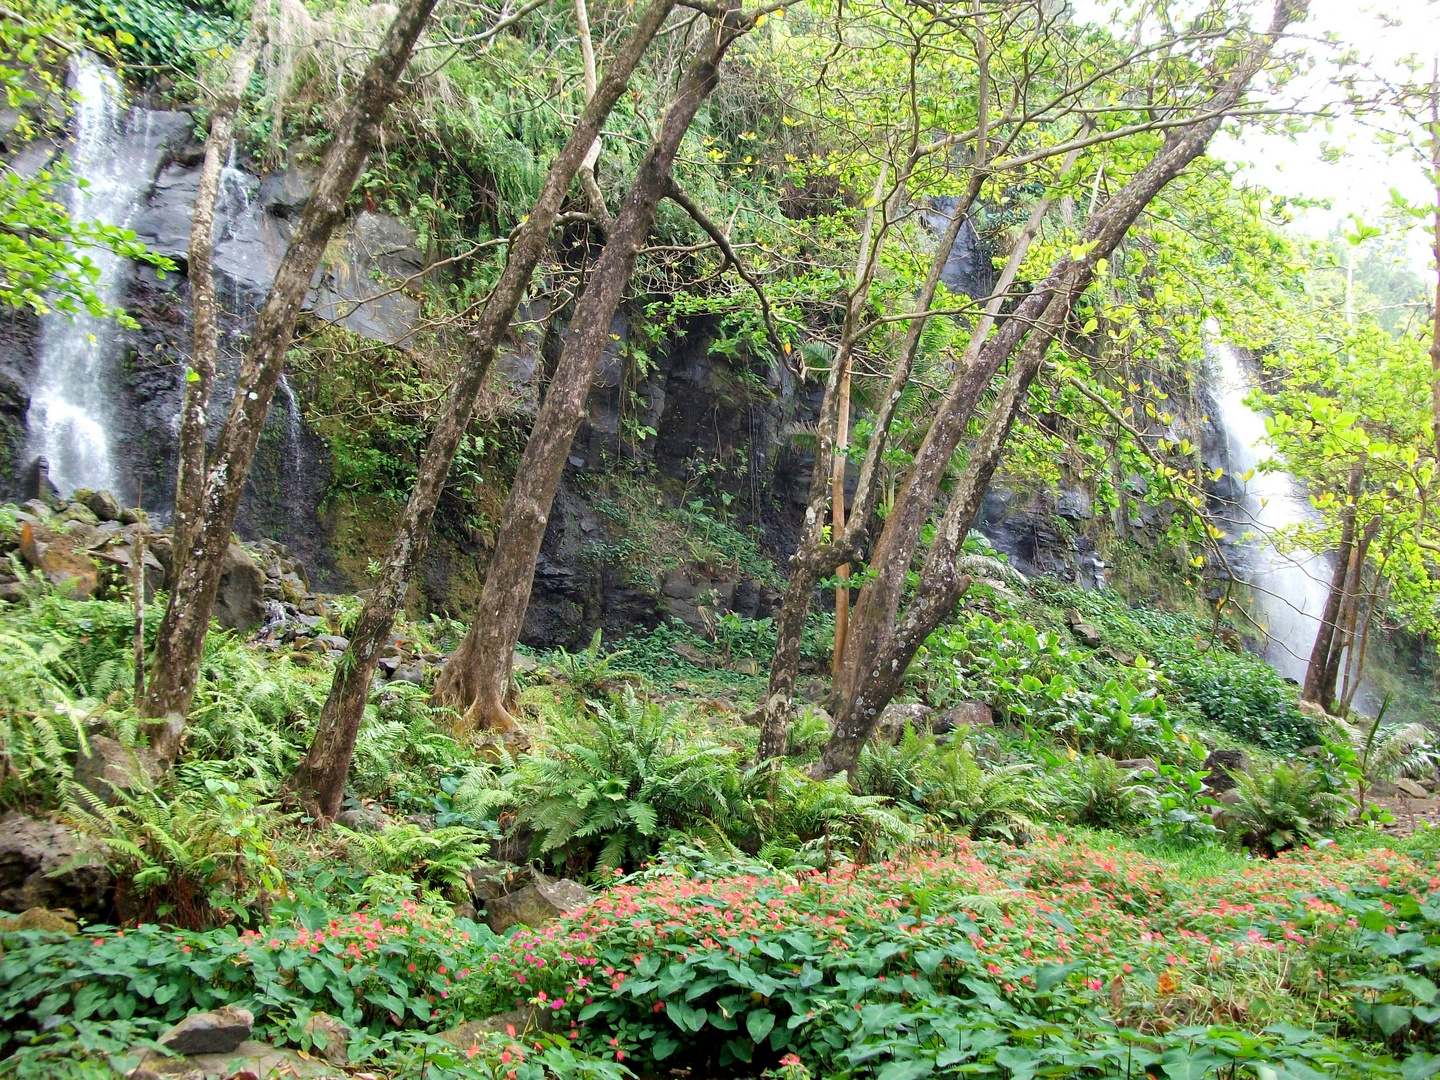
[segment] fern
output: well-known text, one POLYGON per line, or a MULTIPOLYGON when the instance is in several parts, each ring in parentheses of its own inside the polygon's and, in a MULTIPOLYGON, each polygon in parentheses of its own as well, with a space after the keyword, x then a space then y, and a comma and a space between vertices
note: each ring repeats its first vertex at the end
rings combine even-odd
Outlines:
POLYGON ((236 918, 249 920, 251 905, 285 889, 284 879, 272 853, 272 836, 290 817, 277 814, 275 806, 256 802, 256 792, 229 781, 211 779, 201 789, 114 791, 115 806, 73 783, 68 784, 62 818, 73 827, 95 838, 104 848, 120 883, 118 894, 121 917, 132 922, 163 920, 197 930, 236 918))
POLYGON ((596 706, 593 719, 577 717, 556 723, 545 753, 524 759, 502 796, 481 797, 473 783, 460 789, 467 807, 520 805, 519 821, 535 830, 534 855, 554 859, 564 852, 607 867, 635 866, 652 855, 669 832, 682 829, 699 815, 722 819, 728 814, 733 778, 733 751, 707 739, 696 739, 678 707, 664 709, 639 699, 628 687, 618 703, 596 706))
POLYGON ((386 875, 401 874, 422 880, 431 887, 455 896, 466 895, 470 870, 485 854, 488 848, 477 831, 462 826, 452 826, 426 831, 415 825, 406 823, 391 826, 377 833, 358 833, 336 825, 354 862, 375 874, 386 875))

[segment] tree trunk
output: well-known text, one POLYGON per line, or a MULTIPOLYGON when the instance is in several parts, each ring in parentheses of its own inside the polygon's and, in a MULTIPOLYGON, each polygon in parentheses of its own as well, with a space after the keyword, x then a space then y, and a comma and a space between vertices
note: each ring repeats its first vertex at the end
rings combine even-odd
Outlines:
POLYGON ((1338 629, 1354 540, 1357 503, 1364 477, 1364 458, 1359 458, 1352 465, 1347 484, 1347 502, 1341 513, 1341 534, 1334 558, 1334 570, 1309 660, 1300 698, 1327 708, 1323 687, 1338 629))
POLYGON ((856 681, 854 693, 838 704, 832 736, 813 772, 822 779, 853 770, 886 705, 900 689, 911 659, 932 631, 945 619, 972 583, 969 577, 956 571, 956 557, 1002 456, 1005 443, 1048 348, 1081 290, 1055 296, 1015 358, 955 490, 922 569, 919 587, 899 624, 888 637, 883 650, 873 654, 864 679, 856 681))
POLYGON ((359 726, 381 652, 389 637, 414 571, 426 552, 431 524, 449 471, 499 347, 549 240, 550 231, 578 169, 645 52, 673 8, 674 0, 655 0, 642 13, 631 34, 606 71, 564 147, 553 160, 531 214, 512 239, 504 268, 475 326, 468 333, 460 368, 417 471, 416 481, 385 562, 353 628, 346 655, 339 664, 309 752, 292 781, 303 802, 320 816, 332 817, 338 812, 359 726))
POLYGON ((671 164, 687 129, 718 81, 718 68, 728 47, 753 25, 732 5, 690 63, 611 229, 604 249, 575 310, 568 337, 520 463, 506 503, 479 604, 468 634, 444 667, 436 692, 437 701, 463 714, 459 730, 490 729, 503 733, 519 728, 503 704, 510 684, 513 654, 531 592, 535 564, 558 482, 580 421, 599 360, 610 340, 609 329, 658 205, 669 189, 671 164))
POLYGON ((1327 711, 1334 712, 1341 663, 1356 638, 1356 630, 1363 573, 1369 548, 1379 528, 1381 520, 1378 516, 1369 521, 1352 550, 1346 570, 1344 592, 1334 639, 1324 672, 1320 701, 1327 711))
MULTIPOLYGON (((854 284, 848 293, 841 340, 832 360, 816 424, 818 438, 809 493, 796 550, 789 561, 787 582, 776 624, 777 640, 762 710, 758 756, 761 761, 784 754, 787 746, 793 696, 805 627, 815 586, 821 576, 846 561, 847 555, 836 555, 844 541, 832 534, 832 544, 823 546, 825 500, 830 493, 841 412, 842 384, 850 365, 851 349, 860 332, 863 311, 890 221, 891 201, 882 199, 889 166, 883 167, 860 238, 854 284), (878 237, 874 229, 874 208, 883 207, 884 218, 878 237)), ((865 501, 884 445, 884 430, 877 425, 862 471, 848 534, 856 535, 873 508, 873 497, 865 501)), ((881 415, 892 418, 909 371, 896 388, 899 366, 881 415)), ((967 204, 951 218, 956 232, 967 208, 967 204)))
POLYGON ((174 512, 172 574, 179 575, 191 546, 190 527, 198 519, 204 483, 207 413, 218 356, 218 308, 212 271, 214 212, 223 162, 233 142, 234 118, 254 69, 256 59, 265 35, 264 5, 257 3, 254 8, 251 27, 235 56, 228 83, 213 104, 193 212, 188 254, 188 278, 191 288, 194 337, 192 356, 187 372, 178 443, 178 470, 174 512))
MULTIPOLYGON (((1048 277, 1027 296, 959 379, 946 404, 952 407, 936 418, 921 450, 933 457, 927 465, 918 455, 912 474, 934 471, 934 489, 925 475, 920 486, 931 494, 919 511, 921 524, 933 503, 943 465, 933 458, 937 449, 948 441, 943 460, 948 461, 989 378, 1019 348, 1006 381, 994 405, 922 569, 916 594, 897 627, 891 619, 873 621, 866 639, 861 639, 858 604, 848 640, 854 669, 848 684, 848 700, 838 701, 832 738, 814 771, 821 778, 852 770, 882 711, 898 689, 915 652, 948 615, 970 582, 956 575, 955 560, 1002 453, 1011 426, 1049 346, 1094 275, 1097 261, 1109 256, 1154 197, 1204 151, 1228 111, 1236 105, 1288 23, 1305 9, 1281 0, 1266 34, 1256 41, 1221 88, 1206 103, 1210 117, 1171 131, 1152 159, 1090 217, 1084 236, 1088 249, 1080 258, 1063 257, 1048 277)), ((892 547, 887 562, 871 559, 875 576, 903 575, 914 552, 913 544, 901 552, 892 547)))
MULTIPOLYGON (((852 614, 847 643, 848 654, 835 681, 832 704, 847 701, 857 691, 861 668, 859 657, 873 652, 888 633, 898 610, 905 574, 948 464, 980 393, 977 389, 968 402, 956 399, 955 388, 963 386, 968 396, 974 380, 967 382, 965 376, 977 367, 988 335, 996 322, 1009 289, 1052 201, 1044 198, 1036 204, 1004 267, 994 294, 974 330, 960 366, 961 376, 940 408, 905 479, 870 559, 871 581, 860 592, 852 614), (955 438, 942 462, 940 455, 943 444, 932 444, 931 440, 942 420, 957 409, 964 411, 964 422, 937 433, 946 439, 955 438)), ((1061 175, 1068 171, 1079 154, 1071 153, 1061 165, 1061 175)))
POLYGON ((196 686, 201 655, 225 555, 244 488, 300 310, 325 247, 344 216, 346 201, 365 159, 377 142, 383 116, 399 91, 400 76, 437 0, 404 0, 353 95, 255 325, 240 369, 236 393, 207 470, 201 502, 157 638, 150 683, 140 709, 152 747, 165 759, 174 759, 196 686))
POLYGON ((1430 92, 1431 120, 1430 126, 1431 174, 1435 184, 1436 204, 1433 217, 1433 238, 1432 251, 1437 271, 1436 288, 1432 312, 1432 334, 1429 352, 1432 364, 1432 433, 1436 449, 1436 462, 1440 465, 1440 62, 1433 71, 1430 92))

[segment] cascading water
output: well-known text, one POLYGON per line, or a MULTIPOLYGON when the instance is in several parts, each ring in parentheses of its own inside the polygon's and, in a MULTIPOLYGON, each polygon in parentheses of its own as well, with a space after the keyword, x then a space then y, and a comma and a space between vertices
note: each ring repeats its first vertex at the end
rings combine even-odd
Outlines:
POLYGON ((1249 555, 1250 571, 1247 582, 1252 596, 1250 615, 1266 634, 1265 659, 1282 675, 1302 683, 1326 602, 1332 569, 1330 557, 1303 550, 1281 552, 1273 541, 1278 533, 1319 520, 1304 490, 1289 474, 1277 471, 1261 472, 1255 466, 1273 453, 1267 437, 1264 415, 1250 408, 1244 400, 1251 387, 1235 349, 1222 343, 1210 349, 1218 378, 1215 391, 1230 469, 1244 493, 1229 514, 1249 555))
MULTIPOLYGON (((64 494, 76 488, 114 488, 118 478, 112 456, 112 434, 108 427, 115 379, 114 320, 81 313, 71 316, 56 312, 43 318, 36 374, 27 419, 29 454, 47 459, 50 478, 64 494)), ((72 185, 67 201, 70 214, 76 219, 124 227, 154 174, 156 161, 138 161, 118 151, 125 125, 149 114, 132 115, 124 100, 124 91, 116 76, 91 56, 81 56, 74 65, 75 90, 74 142, 69 155, 71 172, 88 183, 72 185)), ((114 306, 123 287, 128 261, 102 249, 87 252, 99 271, 94 292, 103 303, 114 306)))

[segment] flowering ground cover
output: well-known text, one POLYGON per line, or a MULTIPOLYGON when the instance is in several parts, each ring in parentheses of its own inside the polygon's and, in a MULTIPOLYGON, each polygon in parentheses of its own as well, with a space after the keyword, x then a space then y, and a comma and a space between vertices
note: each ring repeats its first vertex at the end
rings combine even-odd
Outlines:
POLYGON ((1271 861, 1241 861, 1213 873, 1186 876, 1161 859, 1057 834, 1020 848, 947 840, 885 863, 782 878, 722 867, 688 873, 662 869, 612 888, 576 917, 535 932, 521 930, 458 992, 480 1011, 537 1003, 578 1048, 624 1062, 643 1074, 679 1067, 704 1073, 866 1076, 903 1080, 929 1076, 1250 1076, 1432 1076, 1440 1062, 1427 1053, 1435 988, 1420 963, 1406 966, 1394 943, 1425 948, 1424 899, 1440 880, 1433 859, 1387 851, 1302 851, 1271 861), (1406 1024, 1376 1025, 1372 1009, 1390 990, 1409 995, 1406 1024), (1381 985, 1391 977, 1411 980, 1411 988, 1381 985))

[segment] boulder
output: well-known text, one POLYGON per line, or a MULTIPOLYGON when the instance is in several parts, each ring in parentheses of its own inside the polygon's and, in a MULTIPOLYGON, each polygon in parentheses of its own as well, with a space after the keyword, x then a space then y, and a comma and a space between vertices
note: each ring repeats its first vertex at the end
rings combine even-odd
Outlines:
POLYGON ((157 755, 147 747, 124 745, 113 739, 103 736, 92 736, 89 740, 88 750, 78 755, 74 766, 74 778, 77 783, 111 805, 117 802, 116 792, 152 787, 163 771, 163 767, 157 755))
POLYGON ((927 720, 934 711, 930 706, 916 703, 892 703, 885 708, 881 714, 876 729, 877 737, 895 744, 902 739, 907 723, 918 731, 925 729, 927 720))
POLYGON ((291 1049, 275 1047, 259 1041, 246 1040, 228 1052, 173 1057, 153 1052, 147 1055, 136 1068, 127 1074, 128 1080, 230 1080, 248 1076, 260 1080, 327 1080, 333 1078, 344 1080, 346 1075, 330 1064, 291 1049))
POLYGON ((65 826, 36 820, 15 811, 0 817, 0 909, 21 913, 33 908, 68 909, 79 914, 96 915, 103 913, 113 880, 100 849, 65 826))
POLYGON ((1135 773, 1143 775, 1154 776, 1158 775, 1158 766, 1154 759, 1147 757, 1116 760, 1116 767, 1128 773, 1135 773))
POLYGON ((485 1042, 484 1036, 491 1033, 510 1035, 512 1028, 516 1038, 528 1033, 549 1031, 553 1023, 553 1015, 551 1011, 532 1006, 465 1022, 440 1034, 441 1038, 463 1051, 485 1042))
POLYGON ((542 879, 515 892, 487 902, 485 921, 495 933, 500 933, 513 926, 522 925, 537 927, 552 919, 573 911, 590 902, 592 895, 584 886, 568 879, 542 879))
POLYGON ((995 722, 993 712, 988 705, 977 701, 967 701, 955 705, 932 719, 931 726, 934 734, 947 734, 961 728, 993 727, 995 722))
POLYGON ((99 586, 99 570, 93 558, 73 552, 64 534, 54 532, 42 526, 34 526, 29 522, 22 522, 19 548, 21 556, 28 565, 42 573, 51 584, 58 585, 70 582, 69 597, 78 600, 93 597, 99 586))
POLYGON ((1215 791, 1224 792, 1236 787, 1235 775, 1248 772, 1248 763, 1244 751, 1236 749, 1226 750, 1215 749, 1211 751, 1202 765, 1210 774, 1206 782, 1207 786, 1215 791))
POLYGON ((24 931, 37 931, 73 935, 78 934, 78 926, 73 912, 68 909, 60 909, 56 911, 41 907, 34 907, 26 910, 17 916, 6 918, 0 918, 0 929, 7 932, 24 931))
POLYGON ((1430 793, 1419 783, 1413 779, 1401 777, 1395 780, 1394 785, 1399 794, 1409 798, 1420 799, 1430 799, 1430 793))
POLYGON ((253 1030, 254 1018, 251 1012, 242 1008, 227 1005, 212 1011, 191 1014, 160 1036, 158 1042, 170 1052, 185 1055, 225 1054, 233 1051, 249 1038, 253 1030))
POLYGON ((310 1038, 317 1052, 330 1064, 343 1067, 349 1064, 348 1048, 352 1034, 350 1028, 342 1021, 324 1012, 314 1012, 305 1025, 305 1032, 310 1038))
POLYGON ((214 605, 214 616, 225 628, 248 631, 262 624, 265 618, 264 594, 265 578, 262 570, 239 544, 231 542, 223 559, 219 588, 214 605))
POLYGON ((1078 609, 1074 608, 1067 608, 1064 613, 1064 618, 1067 625, 1072 628, 1076 626, 1084 623, 1084 619, 1078 609))
POLYGON ((534 880, 529 869, 513 863, 497 861, 487 861, 475 864, 467 873, 471 896, 477 906, 484 906, 499 898, 510 894, 534 880))
POLYGON ((1097 649, 1101 646, 1102 642, 1098 629, 1090 624, 1081 622, 1071 626, 1072 633, 1086 648, 1097 649))
POLYGON ((120 520, 121 515, 121 507, 113 494, 108 491, 89 492, 88 497, 83 501, 85 506, 95 515, 98 520, 103 522, 120 520))
POLYGON ((522 654, 518 650, 513 653, 512 662, 512 670, 515 674, 520 675, 533 673, 539 669, 539 664, 531 658, 522 654))
POLYGON ((336 824, 355 832, 380 832, 390 824, 389 819, 379 810, 365 807, 342 810, 334 819, 336 824))

